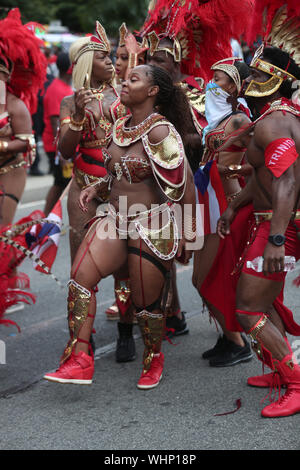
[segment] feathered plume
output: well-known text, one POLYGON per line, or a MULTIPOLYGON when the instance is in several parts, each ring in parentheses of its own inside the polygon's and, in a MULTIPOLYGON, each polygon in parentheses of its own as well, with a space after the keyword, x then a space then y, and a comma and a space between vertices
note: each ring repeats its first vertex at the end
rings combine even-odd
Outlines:
POLYGON ((8 86, 8 89, 15 95, 23 100, 27 106, 32 115, 36 110, 38 90, 42 88, 46 78, 46 70, 47 64, 46 59, 39 47, 40 41, 34 34, 32 30, 32 23, 28 26, 22 24, 19 8, 15 8, 9 12, 6 18, 0 21, 0 56, 10 60, 13 64, 12 72, 8 86))
POLYGON ((151 31, 173 38, 177 36, 183 49, 182 58, 182 72, 197 76, 204 76, 210 74, 210 68, 215 62, 231 55, 230 38, 239 38, 245 32, 246 22, 240 19, 247 18, 251 15, 253 0, 158 0, 150 6, 148 17, 142 29, 142 35, 146 35, 151 31))
POLYGON ((249 44, 251 44, 260 36, 265 42, 271 33, 273 21, 278 12, 282 7, 286 6, 287 19, 295 19, 300 17, 300 0, 254 0, 253 10, 254 14, 250 17, 251 21, 247 30, 246 39, 249 44))

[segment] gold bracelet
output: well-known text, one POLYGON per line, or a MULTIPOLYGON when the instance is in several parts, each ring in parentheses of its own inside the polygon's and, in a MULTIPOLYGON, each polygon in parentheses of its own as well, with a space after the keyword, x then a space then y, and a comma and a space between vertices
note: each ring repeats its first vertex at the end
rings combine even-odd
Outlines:
POLYGON ((81 132, 83 129, 83 125, 79 126, 75 125, 71 122, 69 123, 69 127, 72 131, 81 132))
POLYGON ((3 153, 7 151, 8 147, 8 142, 6 141, 0 140, 0 153, 3 153))
POLYGON ((76 121, 73 116, 74 115, 71 115, 70 120, 70 121, 73 126, 78 126, 76 127, 83 126, 84 123, 86 119, 85 115, 84 118, 80 121, 76 121))
POLYGON ((133 68, 137 66, 138 64, 138 54, 134 53, 129 53, 128 68, 132 69, 133 68))

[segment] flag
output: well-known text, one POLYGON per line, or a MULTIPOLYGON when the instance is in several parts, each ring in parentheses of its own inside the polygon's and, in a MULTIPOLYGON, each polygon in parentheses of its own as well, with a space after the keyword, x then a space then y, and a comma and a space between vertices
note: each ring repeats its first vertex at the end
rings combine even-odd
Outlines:
POLYGON ((34 269, 43 273, 50 274, 40 265, 44 263, 50 271, 55 259, 58 248, 62 224, 62 211, 61 202, 59 199, 58 201, 52 210, 40 225, 35 225, 26 236, 28 247, 40 260, 41 264, 34 262, 34 269))
POLYGON ((197 199, 198 204, 202 204, 204 207, 204 235, 212 233, 216 233, 217 222, 221 215, 227 209, 227 203, 220 175, 219 174, 216 161, 212 160, 199 168, 194 175, 194 179, 197 190, 197 199))

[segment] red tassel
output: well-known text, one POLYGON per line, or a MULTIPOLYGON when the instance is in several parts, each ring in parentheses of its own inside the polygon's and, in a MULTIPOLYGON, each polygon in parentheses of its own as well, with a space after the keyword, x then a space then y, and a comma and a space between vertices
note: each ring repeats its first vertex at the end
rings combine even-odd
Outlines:
POLYGON ((236 412, 241 408, 241 399, 237 399, 236 402, 236 409, 232 411, 227 412, 218 414, 213 415, 215 416, 223 416, 235 413, 236 412))

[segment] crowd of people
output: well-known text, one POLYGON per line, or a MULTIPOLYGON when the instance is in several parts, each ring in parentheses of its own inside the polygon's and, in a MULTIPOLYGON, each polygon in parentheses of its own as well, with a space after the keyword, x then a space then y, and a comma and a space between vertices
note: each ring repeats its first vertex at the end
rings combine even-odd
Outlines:
POLYGON ((300 327, 283 301, 286 271, 285 256, 300 258, 300 170, 298 156, 300 149, 300 108, 295 97, 295 84, 300 78, 299 6, 292 0, 255 0, 223 2, 222 11, 218 14, 219 0, 182 2, 158 0, 152 3, 139 34, 133 35, 123 22, 114 58, 104 26, 97 21, 94 34, 76 40, 67 52, 60 52, 56 61, 58 76, 48 84, 46 74, 46 64, 33 33, 27 29, 28 43, 25 53, 12 55, 4 27, 10 28, 14 35, 25 30, 15 9, 0 23, 0 93, 2 110, 0 135, 1 249, 6 258, 0 281, 6 288, 3 304, 7 307, 18 278, 16 252, 6 246, 11 236, 8 232, 25 185, 26 167, 33 164, 30 156, 35 148, 30 116, 36 112, 38 89, 43 90, 43 143, 55 181, 47 196, 44 214, 48 215, 68 185, 67 207, 70 229, 71 276, 67 304, 69 337, 56 372, 44 374, 47 381, 91 385, 94 373, 94 352, 93 325, 96 312, 96 296, 103 278, 113 275, 115 302, 106 312, 108 319, 118 319, 117 362, 133 361, 136 355, 132 324, 138 323, 144 344, 143 368, 136 387, 143 390, 158 387, 164 368, 163 339, 188 333, 188 325, 181 307, 176 278, 176 263, 193 263, 192 283, 199 293, 199 300, 223 330, 216 344, 202 355, 212 367, 227 367, 252 360, 253 355, 247 335, 257 356, 272 372, 248 378, 247 384, 258 387, 284 386, 285 394, 262 409, 262 417, 288 416, 300 412, 300 367, 294 357, 286 334, 300 336, 300 327), (244 13, 248 18, 246 44, 253 44, 260 35, 260 44, 248 65, 232 40, 246 31, 240 20, 244 13), (257 259, 262 260, 260 270, 250 263, 257 259), (23 82, 17 74, 18 68, 23 71, 23 82), (26 99, 25 90, 32 94, 26 99))

